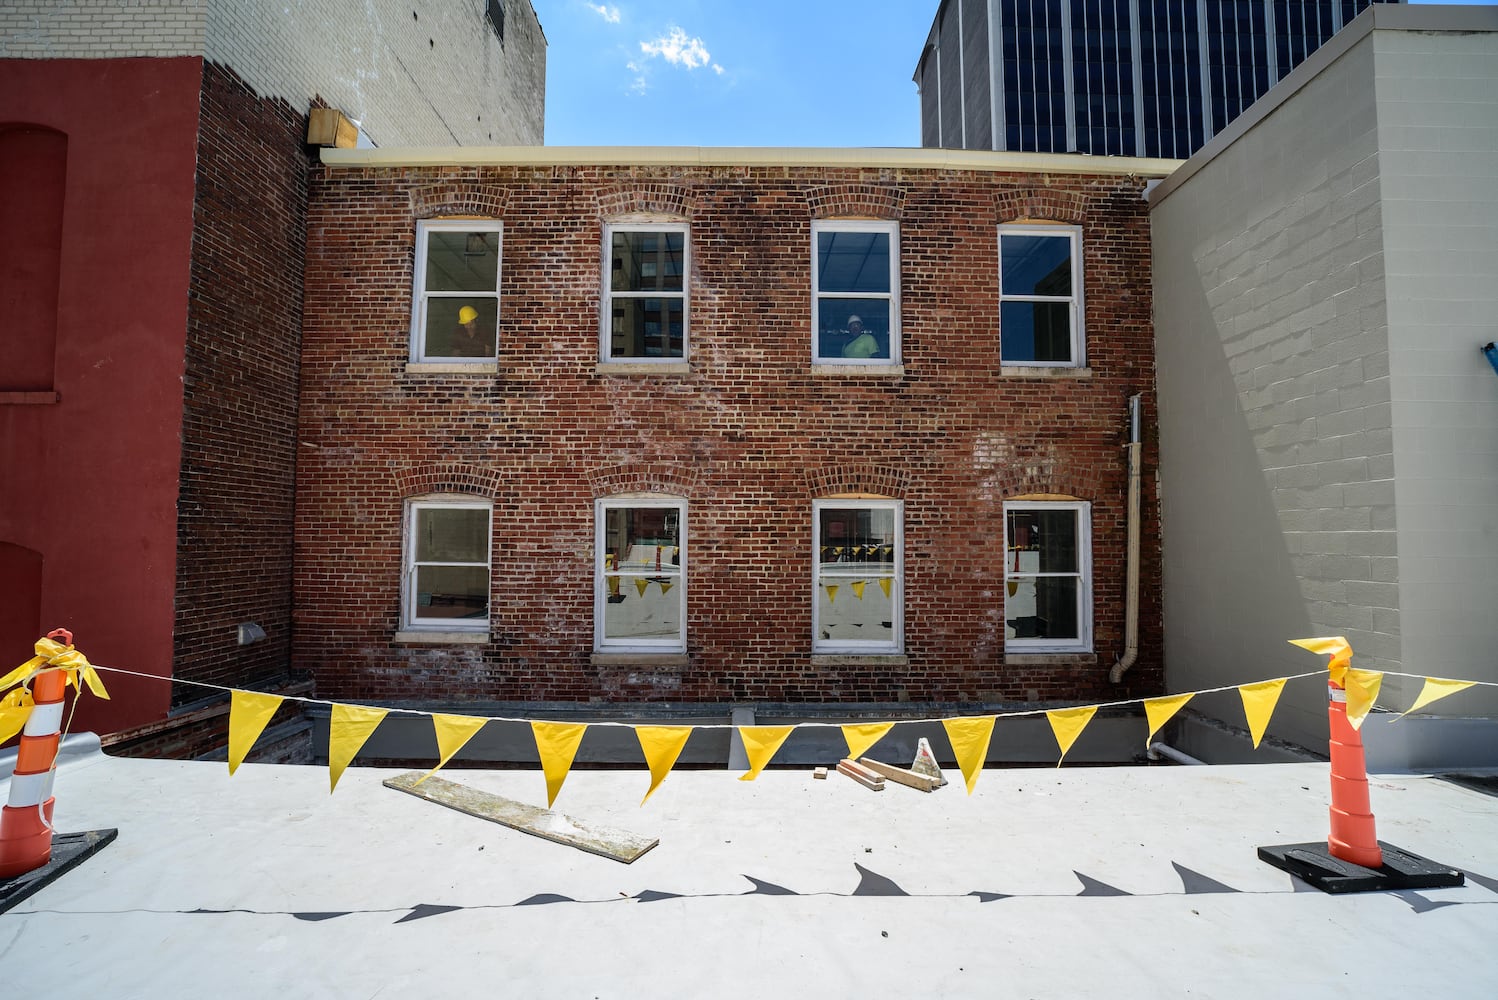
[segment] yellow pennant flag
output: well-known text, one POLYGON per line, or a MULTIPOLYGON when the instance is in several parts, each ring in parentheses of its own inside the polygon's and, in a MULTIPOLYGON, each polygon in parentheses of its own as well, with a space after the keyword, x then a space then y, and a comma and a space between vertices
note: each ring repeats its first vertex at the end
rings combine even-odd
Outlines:
POLYGON ((891 597, 893 578, 887 577, 883 577, 878 580, 880 587, 886 598, 891 597))
POLYGON ((1150 699, 1143 701, 1149 727, 1149 731, 1146 741, 1147 748, 1160 728, 1182 707, 1192 698, 1194 693, 1150 699))
POLYGON ((388 714, 388 710, 334 703, 331 713, 329 751, 330 783, 330 793, 334 790, 342 774, 383 719, 388 714))
POLYGON ((1436 678, 1425 678, 1424 684, 1420 693, 1413 704, 1404 712, 1390 721, 1395 721, 1435 701, 1474 686, 1474 682, 1436 678))
POLYGON ((1328 665, 1331 681, 1341 685, 1352 655, 1352 650, 1345 637, 1337 636, 1291 640, 1290 643, 1318 654, 1331 656, 1328 665))
POLYGON ((862 756, 888 732, 892 729, 894 723, 856 724, 842 725, 841 729, 849 750, 848 757, 856 759, 862 756))
POLYGON ((571 767, 577 750, 587 728, 586 724, 578 724, 532 721, 531 724, 540 760, 546 780, 548 797, 548 809, 552 806, 571 767))
POLYGON ((986 757, 996 716, 946 719, 942 721, 958 764, 964 776, 968 794, 972 793, 986 757))
POLYGON ((867 581, 861 580, 850 583, 851 588, 857 599, 862 600, 864 591, 866 587, 867 581))
POLYGON ((1066 754, 1096 713, 1097 705, 1047 711, 1046 715, 1061 751, 1061 755, 1056 766, 1060 767, 1066 754))
POLYGON ((645 804, 673 767, 691 734, 691 727, 682 726, 668 727, 638 726, 635 731, 651 773, 652 780, 648 790, 640 804, 645 804))
POLYGON ((662 595, 668 594, 673 585, 670 581, 662 579, 660 583, 662 595))
POLYGON ((231 702, 228 729, 228 763, 231 777, 250 751, 283 700, 280 696, 231 689, 231 702))
POLYGON ((24 688, 16 688, 0 697, 0 745, 4 744, 22 730, 33 706, 33 698, 29 691, 24 688))
POLYGON ((829 600, 829 604, 835 603, 835 598, 840 585, 828 584, 825 588, 829 600))
POLYGON ((737 728, 742 740, 751 769, 738 779, 742 781, 754 780, 769 762, 793 729, 793 726, 741 726, 737 728))
POLYGON ((635 578, 635 585, 639 596, 643 598, 648 587, 648 580, 642 577, 642 578, 635 578))
POLYGON ((1274 680, 1239 686, 1238 690, 1244 707, 1246 720, 1250 728, 1254 749, 1258 748, 1287 679, 1280 678, 1274 680))
POLYGON ((1346 708, 1348 720, 1355 730, 1359 729, 1375 703, 1380 689, 1383 676, 1382 672, 1350 668, 1346 671, 1345 680, 1347 697, 1346 708))
POLYGON ((434 732, 439 752, 439 762, 415 783, 419 785, 447 764, 454 755, 475 735, 486 725, 488 720, 471 716, 459 716, 440 714, 433 714, 432 719, 434 732))

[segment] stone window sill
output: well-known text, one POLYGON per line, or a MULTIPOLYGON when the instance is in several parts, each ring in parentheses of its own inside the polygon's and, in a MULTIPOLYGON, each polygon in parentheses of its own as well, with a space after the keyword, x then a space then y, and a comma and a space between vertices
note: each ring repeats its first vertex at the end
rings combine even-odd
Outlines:
POLYGON ((683 360, 678 361, 646 362, 604 361, 596 363, 595 374, 602 376, 680 376, 692 374, 691 362, 683 360))
POLYGON ((44 405, 55 404, 60 401, 60 394, 55 391, 0 391, 0 405, 44 405))
POLYGON ((904 654, 812 654, 811 665, 815 667, 860 666, 909 666, 908 656, 904 654))
POLYGON ((1048 379, 1090 379, 1093 374, 1090 367, 1057 367, 1037 366, 1003 365, 1000 369, 1000 376, 1005 377, 1048 379))
POLYGON ((1052 665, 1062 662, 1079 665, 1096 665, 1098 659, 1096 653, 1084 651, 1058 651, 1056 652, 1039 652, 1005 653, 1004 664, 1011 666, 1039 666, 1052 665))
POLYGON ((405 368, 406 374, 452 374, 485 375, 497 374, 499 369, 497 361, 493 362, 408 362, 405 368))
POLYGON ((691 664, 688 654, 628 653, 595 653, 591 657, 591 664, 596 667, 647 667, 685 669, 691 664))
POLYGON ((395 633, 394 638, 395 643, 414 644, 435 644, 484 645, 490 642, 488 631, 448 631, 402 630, 395 633))
POLYGON ((851 377, 902 378, 905 374, 904 365, 897 363, 860 365, 833 363, 813 363, 809 373, 814 377, 827 377, 844 378, 851 377))

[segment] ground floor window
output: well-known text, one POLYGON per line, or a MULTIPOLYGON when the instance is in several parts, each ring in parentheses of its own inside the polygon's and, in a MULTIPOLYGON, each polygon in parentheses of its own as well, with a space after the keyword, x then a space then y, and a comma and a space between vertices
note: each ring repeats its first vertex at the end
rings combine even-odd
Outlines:
POLYGON ((1012 501, 1005 504, 1005 599, 1006 649, 1013 651, 1086 651, 1091 649, 1091 587, 1090 504, 1079 501, 1030 502, 1012 501))
POLYGON ((595 580, 595 647, 600 650, 628 650, 685 651, 686 569, 686 502, 675 498, 613 498, 598 501, 595 580))
POLYGON ((408 502, 404 564, 403 626, 456 631, 487 631, 489 623, 491 528, 491 508, 488 502, 457 499, 425 499, 408 502))
POLYGON ((902 508, 898 500, 830 499, 813 502, 813 652, 894 653, 903 649, 903 579, 902 508))

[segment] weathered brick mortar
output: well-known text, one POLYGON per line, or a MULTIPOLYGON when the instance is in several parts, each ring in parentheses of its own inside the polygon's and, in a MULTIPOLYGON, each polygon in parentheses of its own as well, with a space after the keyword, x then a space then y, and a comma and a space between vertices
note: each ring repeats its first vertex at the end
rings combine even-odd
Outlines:
MULTIPOLYGON (((1136 178, 807 167, 603 167, 362 168, 314 171, 309 217, 298 480, 295 666, 314 671, 320 697, 479 700, 867 701, 1117 697, 1160 690, 1158 515, 1152 499, 1144 507, 1140 661, 1122 690, 1106 683, 1107 668, 1122 647, 1125 531, 1125 399, 1141 391, 1152 415, 1154 388, 1147 215, 1136 178), (654 489, 689 498, 688 667, 614 669, 592 665, 594 498, 654 489), (811 665, 811 498, 856 490, 904 499, 907 666, 876 662, 811 665), (1094 654, 1007 665, 1003 650, 1002 500, 1029 492, 1067 493, 1093 502, 1094 654), (501 347, 497 375, 406 373, 416 212, 444 214, 469 214, 475 205, 500 206, 504 227, 501 347), (810 222, 832 213, 900 219, 904 376, 826 378, 810 374, 810 222), (602 225, 607 217, 646 212, 691 219, 690 374, 623 377, 597 373, 602 225), (423 647, 397 644, 403 500, 445 482, 495 499, 491 642, 485 646, 423 647), (1048 218, 1083 226, 1089 378, 1059 380, 1000 376, 996 226, 1018 218, 1048 218), (465 470, 424 478, 411 469, 465 470)), ((1147 443, 1144 497, 1154 498, 1154 441, 1147 443)))

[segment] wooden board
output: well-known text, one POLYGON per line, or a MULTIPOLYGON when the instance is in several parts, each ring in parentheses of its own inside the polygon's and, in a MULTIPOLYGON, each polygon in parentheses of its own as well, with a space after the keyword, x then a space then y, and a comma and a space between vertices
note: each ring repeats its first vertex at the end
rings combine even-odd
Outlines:
POLYGON ((874 760, 864 756, 859 762, 863 766, 891 781, 929 793, 940 785, 940 781, 929 776, 874 760))
POLYGON ((837 766, 838 772, 843 774, 870 789, 876 791, 882 791, 885 783, 883 777, 865 768, 848 758, 844 758, 837 766))
POLYGON ((417 785, 424 771, 410 771, 385 780, 385 786, 527 834, 628 864, 636 860, 659 843, 658 838, 648 838, 626 831, 588 824, 556 812, 524 804, 434 776, 417 785))

